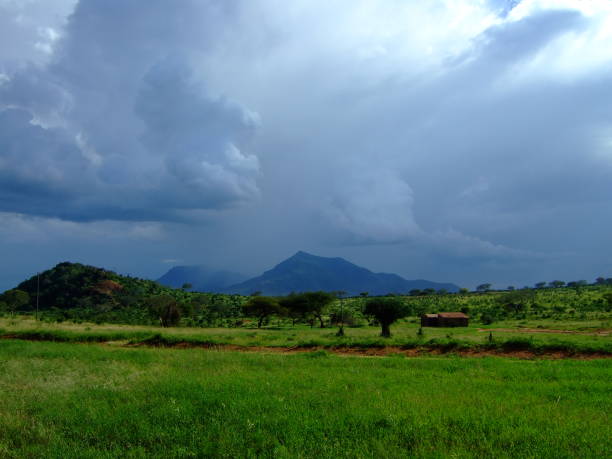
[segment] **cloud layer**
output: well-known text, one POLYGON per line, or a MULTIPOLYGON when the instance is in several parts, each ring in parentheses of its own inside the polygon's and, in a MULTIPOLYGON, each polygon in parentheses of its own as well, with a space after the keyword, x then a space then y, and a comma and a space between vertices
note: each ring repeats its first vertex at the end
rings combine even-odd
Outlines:
POLYGON ((258 271, 299 249, 346 257, 369 266, 406 275, 471 284, 488 281, 504 283, 533 282, 543 276, 585 278, 609 271, 608 228, 612 221, 612 114, 607 100, 612 88, 612 8, 607 0, 482 0, 390 1, 342 0, 330 4, 308 0, 214 1, 187 0, 171 6, 165 1, 63 1, 23 5, 0 0, 0 31, 16 41, 19 52, 0 50, 0 210, 5 232, 18 231, 25 220, 55 227, 62 220, 91 233, 93 221, 112 231, 131 233, 129 226, 154 228, 161 259, 180 259, 197 264, 203 256, 219 266, 258 271))

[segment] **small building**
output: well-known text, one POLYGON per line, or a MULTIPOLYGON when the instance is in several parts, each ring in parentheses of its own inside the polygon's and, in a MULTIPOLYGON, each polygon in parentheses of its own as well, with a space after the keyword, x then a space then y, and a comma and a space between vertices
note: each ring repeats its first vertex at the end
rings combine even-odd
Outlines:
POLYGON ((423 314, 421 317, 421 327, 434 327, 438 326, 438 315, 436 314, 423 314))
POLYGON ((421 327, 467 327, 469 322, 469 317, 465 314, 461 312, 443 312, 435 314, 423 314, 421 317, 421 327))

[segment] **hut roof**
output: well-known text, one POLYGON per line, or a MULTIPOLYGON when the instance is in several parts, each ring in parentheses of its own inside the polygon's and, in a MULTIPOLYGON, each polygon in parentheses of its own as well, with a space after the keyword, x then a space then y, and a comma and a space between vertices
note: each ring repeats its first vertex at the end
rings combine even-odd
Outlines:
POLYGON ((437 314, 438 317, 445 318, 469 318, 467 315, 461 312, 442 312, 437 314))
POLYGON ((423 314, 422 317, 431 318, 437 318, 438 316, 438 314, 423 314))

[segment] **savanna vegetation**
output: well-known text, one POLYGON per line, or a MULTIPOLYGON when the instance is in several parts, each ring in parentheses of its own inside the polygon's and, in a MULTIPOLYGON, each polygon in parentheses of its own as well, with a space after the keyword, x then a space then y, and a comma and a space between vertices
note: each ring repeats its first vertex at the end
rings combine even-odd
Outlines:
POLYGON ((33 315, 46 322, 60 322, 65 321, 143 325, 201 327, 257 327, 305 324, 322 328, 333 326, 348 327, 381 326, 383 335, 393 333, 381 316, 373 313, 374 304, 394 304, 397 311, 401 310, 401 317, 416 317, 422 314, 444 311, 459 311, 467 313, 473 322, 488 325, 509 320, 587 320, 594 317, 607 318, 612 310, 612 280, 601 277, 591 284, 584 281, 539 283, 533 288, 516 289, 511 287, 504 291, 490 291, 490 284, 481 284, 473 293, 463 289, 457 293, 422 291, 400 292, 383 297, 369 298, 366 291, 358 297, 344 298, 342 292, 302 292, 279 298, 192 292, 187 289, 170 289, 152 281, 119 275, 114 272, 74 263, 61 263, 52 269, 26 280, 15 288, 0 295, 0 314, 11 316, 18 314, 33 315))

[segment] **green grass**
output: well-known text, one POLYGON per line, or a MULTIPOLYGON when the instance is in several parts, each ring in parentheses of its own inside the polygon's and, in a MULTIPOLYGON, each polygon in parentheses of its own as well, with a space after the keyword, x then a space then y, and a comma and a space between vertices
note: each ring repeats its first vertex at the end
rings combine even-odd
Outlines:
POLYGON ((288 355, 143 348, 120 348, 96 345, 0 340, 0 457, 88 458, 121 457, 443 457, 607 457, 612 447, 609 415, 612 411, 612 376, 610 360, 525 361, 501 358, 464 359, 453 357, 407 359, 402 357, 367 358, 334 356, 322 351, 288 355))
POLYGON ((0 319, 0 335, 8 335, 25 339, 68 342, 92 342, 115 341, 171 346, 180 343, 187 343, 197 346, 229 345, 251 347, 284 347, 303 348, 314 347, 337 348, 371 348, 393 346, 408 349, 420 347, 425 349, 454 350, 468 349, 524 350, 538 353, 557 351, 569 353, 591 353, 612 354, 612 335, 609 320, 602 320, 557 322, 555 327, 548 321, 508 321, 485 327, 477 324, 466 328, 425 328, 423 337, 418 335, 418 323, 411 319, 400 322, 392 327, 393 336, 390 340, 379 337, 380 330, 376 327, 345 328, 346 337, 337 337, 335 328, 310 328, 305 326, 256 329, 250 328, 166 328, 141 326, 52 323, 37 322, 26 319, 0 319), (531 330, 547 330, 552 328, 573 332, 567 334, 524 332, 525 327, 531 330), (488 342, 489 332, 493 335, 493 342, 488 342))

